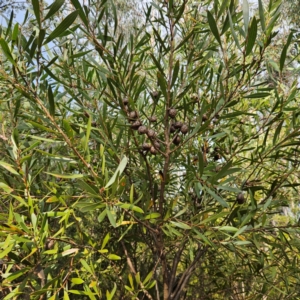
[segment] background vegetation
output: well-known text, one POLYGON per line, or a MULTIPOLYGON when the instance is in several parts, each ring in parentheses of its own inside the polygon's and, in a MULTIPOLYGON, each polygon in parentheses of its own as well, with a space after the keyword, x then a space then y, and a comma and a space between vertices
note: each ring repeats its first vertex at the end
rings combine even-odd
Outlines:
POLYGON ((281 1, 259 2, 257 8, 249 8, 248 1, 157 1, 139 6, 138 2, 102 1, 57 0, 52 3, 32 0, 21 22, 16 22, 13 13, 7 15, 7 22, 0 28, 0 191, 1 195, 0 218, 1 299, 296 299, 299 295, 299 136, 300 132, 298 74, 298 30, 278 27, 283 7, 281 1))

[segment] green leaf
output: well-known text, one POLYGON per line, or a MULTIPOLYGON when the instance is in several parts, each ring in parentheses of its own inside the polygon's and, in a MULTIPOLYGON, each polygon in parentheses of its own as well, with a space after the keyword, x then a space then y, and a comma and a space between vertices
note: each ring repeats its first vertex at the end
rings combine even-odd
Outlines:
POLYGON ((216 22, 212 14, 208 11, 207 12, 207 16, 209 25, 212 32, 218 42, 222 49, 222 45, 219 32, 217 26, 216 22))
POLYGON ((32 0, 32 4, 35 16, 36 16, 36 19, 39 25, 40 28, 41 26, 40 12, 40 8, 39 4, 40 0, 32 0))
POLYGON ((289 35, 288 39, 284 47, 283 47, 280 59, 280 71, 282 72, 286 58, 287 51, 292 39, 293 35, 292 31, 289 35))
POLYGON ((116 205, 124 209, 132 210, 143 214, 144 212, 141 208, 132 204, 126 203, 117 203, 116 205))
POLYGON ((114 174, 106 185, 105 188, 105 189, 112 185, 115 181, 118 175, 119 177, 123 172, 128 162, 128 158, 125 156, 124 156, 119 165, 117 169, 114 174))
POLYGON ((121 260, 121 257, 115 254, 110 254, 106 257, 108 257, 108 259, 113 260, 121 260))
POLYGON ((151 279, 152 279, 153 275, 153 271, 150 271, 150 272, 146 277, 143 282, 144 285, 148 283, 147 282, 151 279))
POLYGON ((266 25, 265 27, 265 23, 264 8, 263 7, 262 0, 258 0, 259 8, 259 13, 261 26, 263 31, 265 31, 266 25))
POLYGON ((150 219, 155 219, 160 217, 160 213, 151 213, 149 214, 144 218, 145 220, 150 219))
POLYGON ((110 238, 110 233, 107 233, 104 239, 103 240, 101 247, 101 250, 103 250, 108 242, 110 238))
POLYGON ((51 86, 49 84, 48 91, 48 95, 49 107, 49 111, 52 116, 56 115, 55 114, 55 105, 54 98, 51 86))
POLYGON ((99 197, 99 193, 98 189, 94 186, 93 186, 82 180, 78 180, 77 182, 80 187, 84 190, 88 192, 89 194, 99 197))
POLYGON ((0 253, 0 259, 4 258, 11 250, 12 252, 13 246, 14 248, 14 243, 10 243, 9 245, 4 248, 6 249, 1 250, 0 253))
POLYGON ((273 144, 274 146, 279 136, 283 125, 285 121, 286 120, 283 120, 278 124, 273 137, 273 144))
POLYGON ((0 188, 4 190, 4 191, 9 194, 14 191, 13 190, 13 189, 9 187, 9 186, 2 182, 0 182, 0 188))
POLYGON ((84 24, 85 24, 86 28, 88 28, 88 20, 82 7, 79 1, 77 0, 71 0, 72 4, 74 5, 75 9, 79 11, 79 15, 84 24))
POLYGON ((157 74, 157 79, 160 86, 162 92, 166 100, 168 98, 167 93, 167 86, 166 81, 162 73, 158 71, 157 74))
POLYGON ((249 226, 244 226, 238 230, 234 235, 233 238, 237 237, 238 236, 244 232, 247 228, 249 226))
POLYGON ((90 266, 89 266, 85 260, 81 259, 80 261, 85 270, 88 271, 92 276, 93 274, 93 272, 90 266))
POLYGON ((50 8, 47 14, 44 19, 45 20, 46 20, 52 16, 60 9, 63 4, 64 4, 65 0, 56 0, 55 2, 50 5, 50 8))
POLYGON ((84 149, 85 153, 87 153, 88 147, 90 137, 91 129, 91 125, 92 119, 93 118, 89 117, 87 126, 86 131, 84 145, 84 149))
POLYGON ((172 80, 171 87, 173 87, 177 79, 180 67, 180 64, 178 59, 176 63, 177 64, 175 64, 172 76, 172 80))
POLYGON ((246 56, 250 54, 255 43, 257 34, 257 22, 255 16, 252 19, 248 32, 247 40, 246 51, 246 56))
POLYGON ((244 96, 242 97, 247 98, 252 98, 250 99, 254 98, 252 99, 257 98, 264 98, 270 96, 270 93, 264 92, 260 92, 262 93, 256 93, 244 96))
POLYGON ((216 194, 211 190, 210 189, 206 187, 205 190, 216 200, 224 207, 229 207, 226 201, 216 194))
POLYGON ((237 228, 230 226, 224 226, 217 228, 222 231, 235 232, 239 231, 238 230, 237 228))
POLYGON ((2 50, 2 51, 8 60, 15 66, 16 66, 16 63, 13 58, 9 48, 6 42, 3 38, 0 38, 0 43, 2 50))
POLYGON ((0 166, 1 166, 13 174, 17 175, 21 176, 20 175, 13 167, 13 166, 3 161, 0 161, 0 166))
POLYGON ((243 12, 244 24, 245 32, 248 32, 249 18, 249 5, 247 0, 243 0, 243 12))
POLYGON ((184 223, 180 222, 178 222, 170 221, 170 223, 174 225, 176 227, 178 227, 182 229, 190 229, 192 228, 188 225, 184 223))
POLYGON ((71 282, 76 285, 76 284, 80 284, 85 283, 83 282, 85 281, 80 278, 71 278, 71 282))
POLYGON ((107 216, 109 220, 111 225, 115 228, 116 228, 116 217, 115 213, 110 210, 111 209, 106 209, 107 216))
POLYGON ((241 47, 238 39, 234 29, 232 18, 230 11, 228 10, 229 21, 230 25, 231 32, 234 39, 236 45, 239 49, 240 51, 241 49, 241 47))
POLYGON ((70 179, 81 178, 85 176, 86 175, 80 174, 60 174, 54 173, 46 172, 44 173, 48 174, 57 178, 70 179))
POLYGON ((78 15, 78 11, 75 11, 71 13, 53 30, 53 31, 48 37, 44 43, 45 44, 46 44, 58 37, 66 31, 73 23, 76 19, 78 15))
POLYGON ((14 28, 12 34, 12 39, 11 37, 12 41, 16 41, 18 37, 19 31, 19 25, 17 22, 14 26, 14 28))

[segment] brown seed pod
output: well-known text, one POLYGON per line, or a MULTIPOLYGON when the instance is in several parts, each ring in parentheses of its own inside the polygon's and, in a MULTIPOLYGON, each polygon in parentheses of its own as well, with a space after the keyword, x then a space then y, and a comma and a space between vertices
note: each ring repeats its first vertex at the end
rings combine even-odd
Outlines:
POLYGON ((181 138, 177 135, 173 141, 173 142, 175 145, 179 145, 181 141, 181 138))
POLYGON ((147 132, 148 137, 151 138, 155 137, 156 136, 156 132, 152 129, 149 129, 147 132))
POLYGON ((157 117, 156 116, 152 116, 148 118, 150 122, 154 123, 157 122, 157 117))
POLYGON ((204 122, 208 120, 208 118, 206 114, 203 114, 202 118, 202 122, 204 122))
POLYGON ((122 101, 124 105, 128 105, 129 101, 128 97, 125 97, 122 101))
POLYGON ((151 93, 153 98, 156 99, 158 99, 159 95, 159 92, 158 91, 154 91, 151 93))
POLYGON ((236 198, 236 200, 238 204, 243 204, 245 202, 245 198, 243 193, 242 192, 238 194, 236 198))
POLYGON ((141 134, 146 134, 148 130, 146 126, 140 126, 138 129, 138 133, 141 134))
POLYGON ((148 143, 144 143, 142 146, 142 149, 145 150, 150 150, 152 146, 150 146, 152 145, 148 143))
POLYGON ((186 124, 184 124, 182 125, 180 130, 182 134, 187 134, 189 129, 188 125, 186 124))
POLYGON ((48 250, 52 249, 54 245, 55 241, 53 240, 47 239, 45 245, 45 249, 48 250))
POLYGON ((160 149, 160 143, 158 141, 154 141, 154 143, 153 143, 155 148, 158 149, 160 149))
POLYGON ((180 121, 176 121, 173 125, 176 129, 180 129, 182 127, 183 123, 180 121))
POLYGON ((173 133, 177 131, 175 130, 177 130, 173 124, 172 124, 170 128, 170 132, 173 133))
POLYGON ((204 153, 209 153, 209 149, 211 148, 207 147, 205 148, 203 145, 201 148, 203 153, 206 152, 204 153))
POLYGON ((152 146, 150 149, 150 152, 152 155, 156 155, 158 153, 156 149, 152 146))
POLYGON ((219 147, 215 147, 214 150, 215 152, 219 152, 220 150, 220 148, 219 147))
POLYGON ((173 119, 173 117, 174 119, 177 113, 177 110, 174 108, 170 108, 168 112, 169 117, 173 119))
POLYGON ((128 116, 130 120, 136 120, 138 117, 138 113, 136 111, 133 111, 129 112, 128 116))
POLYGON ((135 130, 139 130, 137 129, 142 125, 140 121, 138 120, 136 121, 133 123, 132 122, 131 128, 135 130))
POLYGON ((194 94, 191 94, 190 98, 192 99, 190 100, 197 101, 199 100, 198 94, 197 93, 192 93, 194 94))
POLYGON ((216 153, 214 155, 214 161, 216 161, 220 159, 221 158, 220 154, 216 153))

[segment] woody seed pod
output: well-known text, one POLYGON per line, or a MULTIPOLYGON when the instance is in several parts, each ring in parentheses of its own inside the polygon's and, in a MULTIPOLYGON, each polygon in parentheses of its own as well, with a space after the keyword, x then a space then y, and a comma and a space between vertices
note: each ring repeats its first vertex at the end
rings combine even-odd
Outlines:
POLYGON ((150 152, 152 155, 156 155, 157 153, 157 151, 153 146, 150 148, 150 152))
POLYGON ((157 91, 153 91, 152 94, 153 98, 157 99, 159 95, 159 92, 157 91))
POLYGON ((170 108, 168 112, 170 118, 175 118, 176 114, 177 114, 177 110, 174 108, 170 108))
POLYGON ((141 134, 146 134, 148 130, 146 126, 140 126, 138 129, 138 133, 141 134))
POLYGON ((147 133, 148 137, 151 138, 152 138, 156 136, 156 132, 152 129, 149 129, 147 133))
POLYGON ((128 105, 129 101, 128 97, 125 97, 122 101, 124 105, 128 105))
POLYGON ((214 160, 216 161, 220 159, 221 158, 220 154, 216 153, 214 155, 214 160))
POLYGON ((202 118, 202 122, 204 122, 208 120, 208 118, 206 114, 203 114, 202 118))
POLYGON ((179 145, 181 141, 181 138, 177 135, 173 141, 173 142, 175 145, 179 145))
POLYGON ((176 129, 180 129, 182 127, 183 123, 180 121, 176 121, 173 125, 176 129))
POLYGON ((189 97, 194 101, 198 101, 199 99, 198 94, 194 93, 189 97))
POLYGON ((153 123, 157 122, 157 117, 156 116, 152 116, 148 118, 150 122, 154 122, 153 123))
POLYGON ((160 143, 158 141, 154 141, 154 143, 153 143, 155 148, 158 149, 160 149, 160 143))
POLYGON ((182 134, 187 134, 189 129, 188 125, 186 124, 184 124, 182 125, 180 130, 182 134))
POLYGON ((151 149, 152 146, 150 145, 152 144, 146 143, 145 142, 142 146, 143 151, 144 150, 148 150, 151 149))
POLYGON ((245 198, 243 193, 239 193, 236 198, 237 203, 239 204, 243 204, 245 202, 245 198))
POLYGON ((135 111, 131 111, 128 115, 129 119, 134 120, 138 118, 138 113, 135 111))
POLYGON ((172 124, 170 128, 170 132, 173 133, 177 130, 176 129, 173 124, 172 124))
POLYGON ((139 130, 137 129, 141 126, 141 122, 138 120, 134 122, 131 126, 132 129, 137 130, 139 130))

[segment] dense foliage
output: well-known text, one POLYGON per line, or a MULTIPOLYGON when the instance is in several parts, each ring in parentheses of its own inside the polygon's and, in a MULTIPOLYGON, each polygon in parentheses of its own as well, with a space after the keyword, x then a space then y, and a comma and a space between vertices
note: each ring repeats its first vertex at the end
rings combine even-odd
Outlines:
POLYGON ((280 1, 271 1, 266 5, 259 0, 258 11, 250 15, 247 0, 240 7, 239 1, 157 1, 145 5, 143 14, 134 24, 131 35, 123 31, 114 1, 72 1, 57 0, 49 6, 39 0, 32 0, 32 9, 27 12, 23 24, 13 22, 13 15, 0 33, 0 121, 0 191, 1 195, 0 220, 1 299, 290 299, 299 298, 299 229, 298 218, 300 125, 297 80, 286 80, 293 62, 296 39, 291 31, 280 50, 274 46, 278 33, 275 27, 280 16, 280 1))

